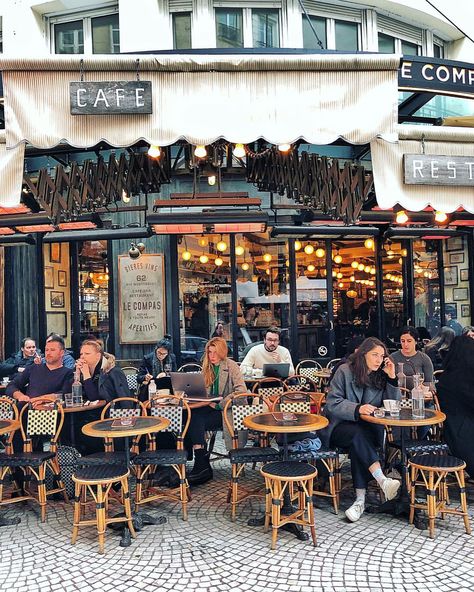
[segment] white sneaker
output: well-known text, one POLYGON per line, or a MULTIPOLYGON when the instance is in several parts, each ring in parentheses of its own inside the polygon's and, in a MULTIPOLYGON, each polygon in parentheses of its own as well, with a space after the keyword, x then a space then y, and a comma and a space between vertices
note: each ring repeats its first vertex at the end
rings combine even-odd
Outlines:
POLYGON ((352 522, 355 522, 359 520, 363 513, 365 508, 365 502, 361 500, 356 500, 345 512, 346 517, 352 522))
POLYGON ((390 478, 386 478, 381 487, 387 501, 394 499, 397 495, 401 484, 402 483, 398 480, 390 478))

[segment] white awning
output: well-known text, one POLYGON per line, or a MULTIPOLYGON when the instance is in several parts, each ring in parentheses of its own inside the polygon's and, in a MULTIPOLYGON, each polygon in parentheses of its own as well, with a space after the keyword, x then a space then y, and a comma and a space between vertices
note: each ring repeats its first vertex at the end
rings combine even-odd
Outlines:
POLYGON ((12 207, 17 206, 20 202, 20 198, 23 178, 24 160, 24 155, 25 145, 21 144, 12 149, 7 150, 5 142, 5 131, 0 129, 0 206, 7 207, 12 207))
POLYGON ((399 125, 398 130, 400 139, 398 143, 390 143, 380 139, 374 139, 371 143, 371 150, 375 190, 379 207, 383 209, 389 209, 398 204, 408 211, 420 211, 428 206, 447 213, 452 212, 461 207, 474 214, 474 187, 461 186, 419 185, 404 184, 403 161, 403 154, 418 154, 474 157, 474 129, 420 126, 416 125, 399 125))

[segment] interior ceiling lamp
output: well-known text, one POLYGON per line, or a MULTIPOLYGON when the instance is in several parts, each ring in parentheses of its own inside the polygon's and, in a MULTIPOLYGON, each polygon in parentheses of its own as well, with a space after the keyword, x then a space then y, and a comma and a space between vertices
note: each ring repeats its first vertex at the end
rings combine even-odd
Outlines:
POLYGON ((240 143, 236 143, 233 150, 233 155, 238 158, 242 158, 245 157, 246 153, 245 149, 244 144, 240 143))
POLYGON ((198 245, 202 247, 203 247, 207 246, 208 242, 206 238, 203 236, 201 236, 198 240, 198 245))
POLYGON ((207 180, 208 180, 208 184, 209 186, 213 186, 216 184, 217 178, 215 174, 210 174, 212 175, 208 175, 207 180))
POLYGON ((190 260, 192 256, 191 252, 186 249, 186 250, 182 252, 182 258, 184 261, 188 261, 190 260))
POLYGON ((205 158, 207 155, 207 151, 205 146, 203 145, 197 145, 194 151, 194 155, 198 158, 205 158))
POLYGON ((265 271, 266 274, 269 275, 270 275, 270 272, 271 274, 270 268, 266 268, 265 271))
POLYGON ((157 145, 150 145, 150 146, 147 153, 150 158, 158 159, 161 155, 161 147, 157 145))
POLYGON ((235 248, 235 254, 238 256, 242 256, 244 254, 245 250, 243 246, 239 245, 238 244, 235 248))
POLYGON ((368 265, 367 264, 364 268, 364 270, 366 273, 370 273, 371 269, 372 268, 368 265))
POLYGON ((357 260, 354 260, 353 262, 352 260, 351 267, 354 269, 358 269, 359 264, 357 260))
POLYGON ((216 249, 221 252, 227 251, 226 250, 228 245, 227 244, 222 238, 222 234, 220 238, 220 239, 216 246, 216 249))
POLYGON ((297 240, 295 240, 294 245, 295 251, 297 251, 301 250, 302 246, 302 245, 301 241, 297 240))
POLYGON ((349 279, 350 279, 351 282, 354 282, 355 280, 355 276, 353 275, 351 275, 349 279))
POLYGON ((272 255, 269 253, 264 253, 263 256, 263 260, 267 263, 269 263, 272 259, 272 255))
POLYGON ((307 271, 311 273, 315 271, 316 268, 315 267, 313 264, 309 264, 307 267, 307 271))
POLYGON ((309 243, 305 245, 304 250, 306 254, 310 255, 314 252, 314 248, 312 244, 310 243, 309 243))
MULTIPOLYGON (((315 255, 316 253, 316 257, 321 258, 323 258, 325 255, 326 253, 324 248, 318 247, 316 250, 315 255)), ((342 257, 341 260, 342 262, 342 257)))
POLYGON ((344 287, 344 283, 343 282, 339 282, 338 285, 339 288, 343 288, 344 287))
POLYGON ((363 263, 359 263, 357 267, 358 270, 360 271, 364 271, 365 267, 363 263))
POLYGON ((132 242, 130 248, 128 252, 129 257, 132 259, 136 259, 140 257, 141 253, 141 252, 136 243, 132 242))
POLYGON ((287 143, 283 143, 278 145, 278 150, 281 152, 286 153, 290 151, 291 149, 291 144, 287 143))
POLYGON ((350 298, 355 298, 357 297, 357 293, 355 289, 351 287, 348 291, 347 290, 346 296, 350 298))
POLYGON ((370 269, 370 274, 372 275, 376 275, 376 269, 373 265, 370 269))
POLYGON ((367 238, 364 243, 365 248, 369 250, 373 250, 375 245, 374 240, 371 238, 367 238))
POLYGON ((334 257, 334 262, 337 264, 341 264, 343 259, 339 252, 339 248, 337 248, 336 251, 336 255, 334 257))
POLYGON ((338 279, 342 279, 343 277, 343 273, 339 271, 338 273, 337 271, 336 278, 338 279))
POLYGON ((203 264, 205 264, 209 261, 209 257, 204 253, 199 257, 199 261, 203 264))
POLYGON ((131 199, 129 195, 125 189, 123 189, 122 192, 122 201, 125 203, 129 203, 131 199))
POLYGON ((221 257, 217 257, 214 261, 214 264, 219 267, 223 265, 223 259, 221 257))
POLYGON ((447 221, 448 217, 446 213, 442 211, 438 210, 435 213, 435 221, 438 223, 443 223, 447 221))
POLYGON ((248 270, 250 266, 248 265, 250 264, 245 261, 242 264, 242 270, 246 271, 248 270))
POLYGON ((407 248, 406 250, 405 248, 401 250, 401 253, 402 257, 406 257, 408 252, 407 253, 407 248))
POLYGON ((409 219, 407 214, 405 210, 401 209, 403 210, 399 210, 396 215, 396 223, 399 224, 403 224, 407 223, 409 219))

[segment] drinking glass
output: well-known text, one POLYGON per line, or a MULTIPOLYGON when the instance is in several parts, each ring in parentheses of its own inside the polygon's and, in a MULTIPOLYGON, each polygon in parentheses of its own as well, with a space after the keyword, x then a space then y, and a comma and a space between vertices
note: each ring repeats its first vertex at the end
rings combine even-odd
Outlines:
POLYGON ((74 405, 72 392, 70 393, 64 393, 64 398, 66 408, 67 407, 73 407, 74 405))

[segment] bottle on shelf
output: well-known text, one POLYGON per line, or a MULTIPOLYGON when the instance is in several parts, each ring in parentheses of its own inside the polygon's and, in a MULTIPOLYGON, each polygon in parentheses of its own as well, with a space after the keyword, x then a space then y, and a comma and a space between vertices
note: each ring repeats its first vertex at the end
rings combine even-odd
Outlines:
POLYGON ((154 379, 151 379, 148 386, 148 396, 149 400, 156 396, 157 391, 157 387, 155 382, 154 379))
POLYGON ((401 388, 406 388, 407 383, 406 382, 406 376, 404 372, 404 364, 402 363, 397 363, 397 371, 398 387, 401 388))

